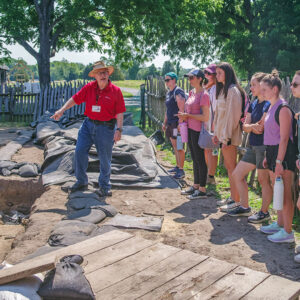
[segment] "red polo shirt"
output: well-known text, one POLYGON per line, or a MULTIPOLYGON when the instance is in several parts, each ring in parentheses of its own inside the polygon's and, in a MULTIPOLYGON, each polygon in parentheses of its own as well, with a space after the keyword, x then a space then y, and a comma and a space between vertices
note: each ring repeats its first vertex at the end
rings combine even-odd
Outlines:
POLYGON ((98 87, 97 81, 93 81, 87 84, 79 91, 72 97, 76 104, 86 103, 85 111, 84 114, 91 119, 95 120, 104 121, 108 121, 112 119, 116 119, 116 114, 122 113, 126 111, 124 99, 120 88, 112 84, 109 79, 108 85, 102 90, 98 87), (100 106, 100 112, 92 111, 92 106, 100 106))

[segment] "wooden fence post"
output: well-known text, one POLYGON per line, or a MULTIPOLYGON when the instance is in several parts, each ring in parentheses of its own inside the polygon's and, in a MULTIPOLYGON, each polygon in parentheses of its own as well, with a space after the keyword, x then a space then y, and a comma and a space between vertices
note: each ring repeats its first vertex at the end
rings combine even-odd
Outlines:
POLYGON ((143 85, 140 85, 140 91, 141 107, 141 113, 139 125, 140 124, 144 130, 145 128, 145 84, 141 84, 143 85))

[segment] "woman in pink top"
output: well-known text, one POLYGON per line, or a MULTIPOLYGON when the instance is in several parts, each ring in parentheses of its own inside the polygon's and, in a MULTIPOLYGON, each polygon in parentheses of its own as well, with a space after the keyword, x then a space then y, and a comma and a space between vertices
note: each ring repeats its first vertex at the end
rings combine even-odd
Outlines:
POLYGON ((199 69, 194 69, 184 76, 189 78, 191 86, 195 88, 190 91, 189 97, 185 104, 185 113, 178 113, 188 122, 188 144, 190 149, 193 162, 194 182, 193 186, 182 192, 183 195, 188 195, 188 199, 192 200, 206 197, 207 166, 205 160, 204 149, 200 148, 198 144, 198 141, 201 129, 205 122, 207 122, 209 118, 209 111, 210 101, 208 93, 204 89, 202 85, 207 82, 203 71, 199 69))

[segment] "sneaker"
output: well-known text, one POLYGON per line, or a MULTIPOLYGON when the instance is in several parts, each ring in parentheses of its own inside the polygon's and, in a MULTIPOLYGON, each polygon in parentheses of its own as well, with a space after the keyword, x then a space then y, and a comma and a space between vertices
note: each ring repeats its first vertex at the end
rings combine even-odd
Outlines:
POLYGON ((281 227, 276 223, 278 222, 274 222, 268 225, 264 226, 262 226, 260 227, 260 231, 266 234, 273 234, 278 232, 283 228, 281 227))
POLYGON ((294 260, 295 262, 300 263, 300 254, 298 254, 294 256, 294 260))
POLYGON ((290 234, 286 232, 284 228, 281 228, 281 230, 267 237, 269 241, 276 243, 292 243, 296 240, 294 238, 294 234, 293 230, 290 234))
POLYGON ((207 184, 215 185, 216 184, 215 177, 213 177, 207 176, 207 184))
POLYGON ((237 202, 232 202, 234 203, 231 203, 221 206, 220 209, 221 212, 228 212, 234 209, 239 206, 240 206, 240 202, 236 203, 237 202))
POLYGON ((101 187, 100 188, 96 190, 96 193, 101 197, 110 196, 108 197, 112 196, 112 194, 111 190, 106 190, 101 187))
POLYGON ((227 198, 219 201, 217 201, 217 206, 222 206, 228 204, 234 203, 234 200, 230 197, 227 198))
POLYGON ((196 191, 192 194, 186 197, 190 200, 194 200, 203 198, 207 198, 207 194, 199 190, 194 190, 196 191))
POLYGON ((266 221, 270 220, 270 216, 269 212, 265 213, 261 212, 263 211, 258 211, 260 212, 256 213, 248 218, 248 222, 256 224, 265 222, 266 221))
POLYGON ((76 183, 69 188, 69 190, 71 193, 77 191, 84 190, 88 188, 88 184, 84 184, 80 183, 77 181, 76 183))
POLYGON ((183 191, 181 191, 181 195, 190 195, 194 193, 196 189, 192 186, 189 187, 189 188, 183 191))
POLYGON ((251 209, 250 207, 246 208, 240 207, 242 206, 238 206, 228 212, 228 215, 233 217, 246 216, 250 216, 251 214, 251 209))
POLYGON ((181 179, 185 177, 185 173, 183 169, 178 169, 176 173, 175 174, 174 176, 173 174, 173 178, 176 179, 181 179))
POLYGON ((179 167, 177 166, 171 169, 167 171, 170 173, 176 173, 179 169, 179 167))

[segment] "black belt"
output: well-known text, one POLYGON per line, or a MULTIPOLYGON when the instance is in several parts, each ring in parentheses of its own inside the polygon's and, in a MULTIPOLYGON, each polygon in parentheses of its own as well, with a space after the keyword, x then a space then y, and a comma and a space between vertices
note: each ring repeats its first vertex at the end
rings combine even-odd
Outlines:
POLYGON ((102 125, 107 126, 113 128, 114 128, 114 127, 116 123, 116 119, 112 119, 108 121, 92 120, 94 119, 88 118, 88 120, 92 122, 96 125, 102 125))

